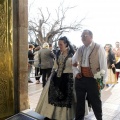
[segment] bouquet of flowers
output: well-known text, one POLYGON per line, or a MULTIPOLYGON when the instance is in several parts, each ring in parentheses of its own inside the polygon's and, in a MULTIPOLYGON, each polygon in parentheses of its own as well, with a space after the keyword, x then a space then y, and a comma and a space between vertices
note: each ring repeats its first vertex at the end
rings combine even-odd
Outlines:
POLYGON ((99 91, 101 91, 104 87, 103 78, 103 74, 104 76, 105 72, 106 71, 102 70, 100 71, 95 74, 94 75, 95 80, 96 79, 98 86, 99 91))

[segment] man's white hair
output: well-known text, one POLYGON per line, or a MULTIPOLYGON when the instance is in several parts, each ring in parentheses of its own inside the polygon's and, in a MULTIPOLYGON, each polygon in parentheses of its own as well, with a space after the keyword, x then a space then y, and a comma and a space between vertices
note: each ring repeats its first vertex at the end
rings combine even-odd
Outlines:
POLYGON ((46 41, 43 45, 43 48, 49 48, 49 45, 46 41))

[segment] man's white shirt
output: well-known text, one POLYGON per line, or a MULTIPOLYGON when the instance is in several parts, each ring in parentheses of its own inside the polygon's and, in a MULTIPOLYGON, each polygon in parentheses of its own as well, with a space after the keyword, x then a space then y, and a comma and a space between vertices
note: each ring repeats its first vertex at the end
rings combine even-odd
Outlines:
MULTIPOLYGON (((105 70, 105 73, 103 77, 103 82, 105 85, 105 81, 107 77, 107 61, 104 48, 101 46, 100 46, 98 51, 99 61, 100 66, 100 70, 105 70)), ((81 67, 89 67, 89 60, 88 59, 92 49, 91 50, 92 42, 88 47, 84 46, 84 49, 82 58, 82 62, 81 67)), ((80 60, 80 55, 79 55, 82 48, 81 46, 76 52, 73 57, 72 60, 72 64, 76 63, 77 61, 78 65, 80 60)), ((75 66, 72 67, 74 76, 75 76, 79 73, 81 73, 80 69, 77 67, 73 67, 75 66)))

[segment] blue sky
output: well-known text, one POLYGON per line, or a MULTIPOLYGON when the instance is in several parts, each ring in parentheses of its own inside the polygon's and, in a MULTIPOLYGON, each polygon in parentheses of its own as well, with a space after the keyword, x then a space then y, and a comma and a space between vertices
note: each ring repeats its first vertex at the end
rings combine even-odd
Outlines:
MULTIPOLYGON (((120 41, 120 13, 119 0, 64 0, 64 6, 77 6, 69 12, 68 11, 67 18, 68 22, 73 21, 75 17, 76 18, 79 20, 86 16, 86 18, 83 22, 82 24, 84 25, 83 29, 90 29, 93 33, 94 37, 93 40, 98 43, 102 44, 103 46, 107 43, 111 43, 114 47, 116 41, 120 41)), ((58 7, 60 2, 62 2, 62 0, 28 0, 29 4, 31 7, 29 13, 29 17, 33 18, 37 16, 38 11, 38 7, 44 9, 47 7, 49 8, 52 13, 53 11, 53 18, 54 16, 54 12, 57 7, 58 7), (32 2, 32 6, 31 4, 32 2)), ((66 35, 72 43, 73 43, 78 46, 81 45, 82 45, 81 38, 81 32, 73 32, 66 34, 67 33, 63 34, 66 35)))

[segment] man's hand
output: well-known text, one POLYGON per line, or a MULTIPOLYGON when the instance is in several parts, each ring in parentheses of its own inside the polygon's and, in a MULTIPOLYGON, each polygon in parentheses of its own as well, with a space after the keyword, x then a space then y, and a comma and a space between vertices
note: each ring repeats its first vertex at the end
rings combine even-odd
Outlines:
POLYGON ((78 73, 76 76, 77 79, 80 79, 82 77, 81 73, 78 73))

